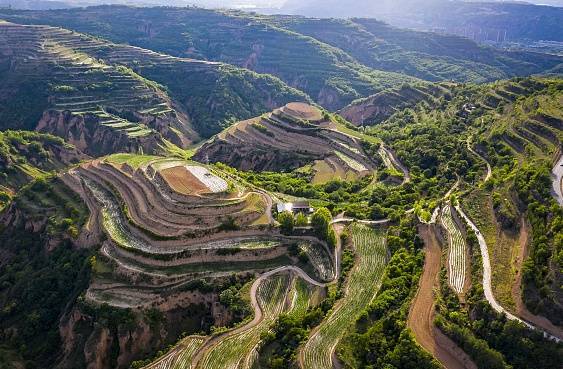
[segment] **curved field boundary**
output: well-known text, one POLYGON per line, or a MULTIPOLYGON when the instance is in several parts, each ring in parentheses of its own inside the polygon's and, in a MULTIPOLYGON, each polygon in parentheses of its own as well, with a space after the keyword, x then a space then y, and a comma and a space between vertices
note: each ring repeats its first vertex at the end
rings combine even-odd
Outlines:
POLYGON ((411 180, 409 171, 396 157, 394 153, 388 148, 382 144, 380 147, 379 153, 386 167, 392 170, 397 170, 403 173, 403 180, 402 184, 408 183, 411 180))
MULTIPOLYGON (((271 281, 277 278, 276 274, 288 272, 293 272, 304 281, 314 286, 324 287, 328 284, 318 282, 311 278, 300 268, 292 266, 278 268, 263 274, 253 283, 250 293, 251 301, 254 311, 254 317, 252 321, 245 325, 224 334, 211 338, 197 353, 193 358, 190 368, 214 369, 233 368, 249 368, 254 358, 255 349, 260 342, 260 335, 268 329, 270 325, 282 311, 287 311, 286 303, 290 291, 289 278, 284 289, 274 286, 271 281)), ((289 303, 289 310, 299 308, 300 304, 293 304, 289 303)), ((297 296, 297 301, 301 300, 297 296)))
POLYGON ((474 231, 479 243, 483 266, 483 281, 482 281, 485 297, 493 309, 497 312, 505 315, 507 319, 517 321, 523 324, 529 328, 543 333, 544 337, 560 343, 562 340, 527 322, 507 311, 497 302, 492 291, 491 273, 491 267, 487 244, 483 236, 477 227, 463 211, 459 205, 455 205, 458 212, 464 219, 470 228, 474 231))
POLYGON ((335 307, 329 317, 322 322, 310 337, 300 352, 299 362, 301 367, 305 369, 333 369, 333 354, 336 346, 350 325, 354 323, 363 310, 374 298, 381 283, 387 257, 386 239, 383 231, 374 229, 362 224, 352 224, 352 236, 357 258, 357 262, 350 274, 346 290, 345 296, 335 307))
POLYGON ((147 369, 181 369, 188 368, 191 360, 196 351, 203 345, 207 338, 199 336, 190 336, 185 338, 185 339, 166 355, 144 368, 147 369))
POLYGON ((473 154, 478 157, 485 163, 487 168, 487 172, 485 177, 482 183, 486 182, 491 178, 492 174, 492 169, 490 164, 485 158, 485 157, 475 151, 471 146, 471 137, 469 137, 467 141, 467 149, 473 154))
POLYGON ((446 205, 442 210, 441 221, 448 234, 449 243, 448 264, 449 284, 458 294, 463 292, 463 288, 465 283, 466 259, 467 249, 465 239, 455 223, 452 213, 452 209, 450 205, 446 205))
POLYGON ((285 310, 284 304, 288 293, 289 283, 289 276, 285 275, 277 275, 261 280, 257 289, 256 298, 259 304, 260 314, 257 315, 259 319, 258 323, 224 337, 215 344, 207 349, 199 362, 193 362, 192 367, 207 369, 233 369, 241 367, 247 368, 247 364, 251 359, 251 355, 255 347, 259 344, 261 334, 265 332, 269 329, 269 325, 285 310))
POLYGON ((476 365, 473 363, 466 353, 461 350, 456 344, 438 330, 434 325, 435 305, 434 289, 439 287, 439 275, 441 263, 441 249, 434 231, 434 226, 428 225, 423 225, 419 227, 419 233, 423 238, 425 246, 425 260, 424 267, 417 293, 410 310, 407 325, 412 330, 417 342, 447 369, 477 369, 476 365))

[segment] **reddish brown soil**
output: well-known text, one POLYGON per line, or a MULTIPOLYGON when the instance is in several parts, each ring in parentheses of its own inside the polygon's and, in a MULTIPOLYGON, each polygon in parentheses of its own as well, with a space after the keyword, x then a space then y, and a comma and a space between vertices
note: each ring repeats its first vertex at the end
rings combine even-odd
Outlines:
POLYGON ((434 296, 433 289, 438 287, 439 279, 438 280, 441 262, 441 249, 434 233, 433 226, 424 225, 419 227, 419 232, 424 240, 425 246, 425 264, 418 291, 410 311, 407 325, 413 332, 418 343, 443 365, 446 369, 462 369, 466 368, 477 369, 476 365, 470 359, 456 344, 438 330, 433 323, 435 310, 434 305, 434 296))
POLYGON ((521 288, 522 276, 522 264, 528 255, 528 225, 524 219, 522 218, 521 231, 518 243, 518 251, 519 253, 514 266, 516 270, 515 282, 512 289, 512 295, 516 305, 516 315, 524 320, 529 322, 556 337, 563 340, 563 329, 560 327, 555 325, 545 317, 532 314, 526 307, 522 299, 522 292, 521 288))
POLYGON ((189 195, 197 194, 207 192, 209 191, 207 187, 202 183, 189 171, 183 166, 176 166, 178 167, 168 168, 159 172, 173 190, 179 193, 189 195))

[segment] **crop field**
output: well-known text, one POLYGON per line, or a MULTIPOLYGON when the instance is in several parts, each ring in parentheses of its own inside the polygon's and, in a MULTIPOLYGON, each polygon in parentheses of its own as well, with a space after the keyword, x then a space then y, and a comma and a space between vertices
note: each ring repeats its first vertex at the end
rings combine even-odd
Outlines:
POLYGON ((190 195, 204 192, 208 190, 207 186, 203 184, 200 180, 193 175, 192 172, 187 170, 186 166, 176 166, 159 171, 162 176, 171 188, 178 193, 190 195))
POLYGON ((302 368, 307 369, 332 369, 332 355, 336 346, 350 325, 354 323, 363 310, 373 299, 376 295, 382 280, 387 258, 387 252, 385 234, 384 230, 374 229, 366 225, 354 224, 351 227, 352 238, 358 260, 354 268, 350 272, 345 295, 335 307, 332 312, 318 327, 311 336, 302 349, 301 356, 302 368))
POLYGON ((205 341, 205 337, 195 336, 189 336, 184 339, 173 349, 165 356, 149 366, 145 367, 145 369, 185 369, 189 368, 193 356, 205 341))
POLYGON ((221 192, 225 192, 228 188, 227 182, 223 179, 211 173, 207 168, 200 166, 192 166, 190 165, 185 168, 194 176, 212 192, 217 193, 221 192))
POLYGON ((126 225, 126 221, 122 213, 119 205, 113 195, 96 183, 82 176, 83 181, 95 197, 103 206, 102 213, 103 221, 103 225, 107 232, 111 235, 112 239, 122 247, 129 249, 138 249, 144 251, 151 251, 152 247, 147 243, 132 235, 130 231, 126 225))
POLYGON ((465 281, 466 261, 466 255, 467 249, 465 239, 455 223, 453 219, 451 206, 447 204, 442 211, 441 220, 448 234, 449 244, 448 262, 449 278, 449 285, 458 293, 462 293, 465 281))
POLYGON ((114 154, 106 157, 105 161, 106 160, 111 163, 118 164, 129 164, 132 168, 137 169, 142 165, 151 161, 159 158, 158 156, 146 155, 140 155, 125 153, 121 154, 114 154))
POLYGON ((339 151, 335 151, 336 156, 345 162, 347 166, 358 172, 368 171, 368 168, 362 164, 339 151))
POLYGON ((331 255, 329 255, 326 249, 320 245, 314 245, 309 242, 301 242, 299 245, 299 249, 307 254, 309 261, 313 267, 317 272, 320 278, 324 281, 328 281, 334 279, 335 275, 334 264, 331 255))
POLYGON ((284 275, 275 275, 264 280, 260 285, 257 292, 257 300, 263 312, 263 320, 256 325, 247 329, 227 337, 207 351, 199 363, 197 367, 203 369, 225 369, 250 368, 254 350, 260 341, 260 336, 269 329, 270 324, 284 311, 286 299, 290 284, 290 276, 286 274, 284 275))

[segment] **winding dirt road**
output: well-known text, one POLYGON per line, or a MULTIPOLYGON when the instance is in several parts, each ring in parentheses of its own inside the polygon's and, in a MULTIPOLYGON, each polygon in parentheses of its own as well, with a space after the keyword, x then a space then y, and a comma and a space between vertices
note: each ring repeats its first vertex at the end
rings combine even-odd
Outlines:
POLYGON ((435 304, 434 294, 433 290, 439 286, 439 274, 441 263, 441 249, 434 233, 434 226, 428 225, 421 225, 419 228, 419 233, 423 238, 425 246, 425 263, 418 290, 410 310, 407 325, 413 332, 418 343, 443 365, 446 369, 477 369, 477 367, 466 353, 461 350, 457 345, 442 333, 434 326, 435 304))
POLYGON ((469 137, 466 142, 467 144, 467 149, 476 156, 480 158, 486 165, 487 169, 487 173, 485 178, 482 183, 486 182, 491 178, 492 174, 492 169, 490 163, 480 154, 475 151, 474 150, 471 146, 472 137, 469 137))
POLYGON ((411 179, 410 174, 407 168, 398 160, 393 151, 384 145, 382 144, 380 148, 385 152, 381 154, 383 155, 387 155, 387 156, 391 162, 394 167, 402 172, 404 177, 403 180, 402 184, 408 183, 411 179))
POLYGON ((293 266, 284 266, 264 273, 257 278, 252 285, 250 291, 251 304, 254 311, 254 317, 252 321, 240 327, 220 335, 213 337, 206 341, 204 345, 200 348, 194 356, 191 363, 190 368, 196 368, 203 357, 206 353, 220 342, 225 339, 251 329, 259 324, 263 319, 263 311, 257 299, 257 292, 260 285, 264 280, 276 274, 286 272, 292 272, 296 274, 307 282, 315 286, 321 287, 325 287, 334 282, 322 283, 313 279, 300 268, 293 266))
POLYGON ((482 281, 485 297, 493 309, 497 312, 505 315, 508 319, 520 322, 529 328, 543 333, 544 337, 560 343, 562 339, 546 332, 542 329, 533 325, 529 322, 525 321, 504 309, 496 300, 493 293, 492 288, 491 276, 492 274, 488 247, 483 236, 477 227, 463 211, 459 205, 454 206, 458 212, 466 222, 469 227, 474 231, 479 243, 483 266, 483 281, 482 281))

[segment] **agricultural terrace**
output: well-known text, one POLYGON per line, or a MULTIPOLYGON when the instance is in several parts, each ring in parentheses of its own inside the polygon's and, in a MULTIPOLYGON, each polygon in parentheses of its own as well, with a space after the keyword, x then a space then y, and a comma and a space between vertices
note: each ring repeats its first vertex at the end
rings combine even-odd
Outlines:
POLYGON ((185 338, 172 349, 168 354, 146 367, 146 369, 184 369, 189 368, 193 356, 204 343, 206 339, 205 337, 195 336, 190 336, 185 338))
POLYGON ((269 276, 261 281, 256 292, 256 297, 261 313, 261 319, 256 323, 251 322, 246 326, 227 333, 222 337, 204 353, 201 360, 196 363, 196 368, 214 369, 233 368, 240 368, 249 369, 253 367, 254 361, 257 357, 257 353, 262 335, 269 330, 271 325, 281 313, 297 314, 304 313, 311 302, 311 289, 299 278, 291 274, 282 273, 269 276))
POLYGON ((348 327, 355 322, 360 314, 376 295, 382 279, 387 257, 385 230, 372 228, 366 225, 355 223, 351 227, 352 240, 356 253, 357 261, 354 267, 350 272, 344 296, 333 309, 329 316, 324 320, 312 334, 300 352, 300 361, 303 369, 333 369, 332 357, 336 346, 346 332, 348 327))
POLYGON ((344 133, 332 126, 329 117, 325 117, 317 108, 301 103, 291 103, 272 112, 253 119, 239 122, 224 131, 197 151, 195 158, 200 161, 222 162, 239 169, 259 171, 296 169, 305 165, 312 165, 316 183, 336 178, 353 179, 371 174, 375 169, 376 165, 364 151, 361 138, 344 133))
POLYGON ((449 243, 448 262, 449 284, 458 294, 463 292, 466 276, 465 278, 466 270, 467 248, 465 240, 462 234, 453 218, 452 209, 451 205, 447 205, 442 209, 441 219, 448 236, 449 243))
POLYGON ((83 164, 69 172, 65 178, 76 183, 75 188, 82 188, 82 195, 94 214, 99 214, 99 227, 108 237, 101 248, 94 279, 86 295, 88 300, 123 307, 149 306, 159 300, 162 293, 182 290, 182 286, 201 278, 222 278, 239 273, 259 273, 284 266, 299 265, 316 280, 327 281, 333 279, 335 274, 333 256, 325 245, 312 239, 283 236, 271 231, 266 216, 266 223, 257 224, 256 220, 265 216, 271 201, 266 193, 249 191, 237 184, 230 186, 235 177, 225 175, 219 170, 180 160, 121 154, 83 164), (187 188, 196 181, 199 189, 207 186, 207 190, 188 194, 176 192, 161 173, 181 167, 188 180, 180 182, 187 188), (133 280, 144 280, 141 288, 133 280), (307 256, 305 262, 301 255, 307 256))
POLYGON ((13 50, 11 57, 19 66, 12 78, 31 78, 49 100, 40 102, 44 110, 50 110, 54 112, 68 112, 75 117, 80 117, 98 123, 97 129, 114 132, 113 137, 117 140, 121 135, 132 141, 155 135, 159 120, 165 120, 173 128, 162 132, 165 137, 178 143, 183 135, 194 136, 190 128, 185 126, 178 117, 181 113, 175 111, 168 96, 154 83, 143 78, 122 64, 126 60, 139 60, 144 54, 150 52, 128 46, 120 46, 57 27, 24 25, 2 22, 0 26, 0 31, 3 35, 3 47, 13 50))

